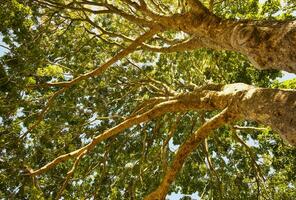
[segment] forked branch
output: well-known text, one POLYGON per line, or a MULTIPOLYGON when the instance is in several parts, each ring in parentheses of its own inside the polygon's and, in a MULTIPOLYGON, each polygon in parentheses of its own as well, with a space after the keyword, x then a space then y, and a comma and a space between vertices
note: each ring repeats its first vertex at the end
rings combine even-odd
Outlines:
POLYGON ((215 129, 231 121, 235 120, 235 117, 230 113, 228 108, 225 108, 222 112, 212 118, 205 123, 188 139, 180 146, 171 165, 167 170, 163 179, 157 189, 144 198, 147 200, 160 200, 164 199, 167 193, 172 182, 175 180, 176 176, 181 169, 186 159, 192 151, 194 151, 199 144, 215 129))

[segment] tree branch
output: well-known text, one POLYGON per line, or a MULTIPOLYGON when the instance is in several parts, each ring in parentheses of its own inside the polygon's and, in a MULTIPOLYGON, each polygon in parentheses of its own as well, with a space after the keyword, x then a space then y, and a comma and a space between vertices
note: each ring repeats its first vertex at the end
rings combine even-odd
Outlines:
POLYGON ((246 130, 246 131, 250 130, 263 131, 268 130, 268 128, 253 127, 247 126, 249 127, 244 127, 236 125, 232 127, 237 130, 246 130))
POLYGON ((180 121, 184 115, 178 114, 180 115, 177 115, 176 119, 172 126, 171 126, 167 137, 164 141, 161 148, 161 157, 163 169, 165 172, 167 169, 168 164, 167 161, 168 163, 167 156, 167 152, 169 147, 168 146, 169 142, 175 133, 178 125, 179 125, 180 121))
MULTIPOLYGON (((198 145, 201 140, 208 136, 211 130, 215 129, 225 123, 235 119, 260 119, 260 122, 266 125, 270 125, 273 129, 278 130, 283 138, 287 139, 290 143, 295 145, 295 137, 294 133, 295 127, 290 124, 295 118, 296 112, 292 109, 295 104, 295 92, 287 90, 263 89, 239 83, 240 84, 230 84, 223 87, 213 88, 217 90, 197 90, 180 94, 170 97, 163 97, 155 101, 161 101, 156 104, 148 104, 149 110, 141 109, 121 123, 114 127, 97 136, 87 145, 77 150, 67 154, 61 155, 49 163, 39 169, 32 172, 31 175, 37 175, 42 173, 62 162, 79 155, 86 150, 89 152, 100 142, 118 134, 122 131, 132 126, 155 118, 167 112, 182 112, 192 110, 215 110, 227 107, 231 108, 231 114, 225 110, 218 115, 207 122, 188 140, 181 146, 176 156, 176 160, 168 171, 160 187, 152 195, 157 197, 166 193, 170 184, 173 180, 185 161, 185 157, 198 145), (291 114, 285 124, 278 113, 285 111, 291 114), (285 102, 277 100, 280 98, 288 99, 285 102), (277 107, 270 112, 270 106, 277 107), (277 123, 280 119, 281 123, 277 123)), ((287 120, 287 115, 283 117, 287 120)))
POLYGON ((146 195, 145 200, 163 200, 166 195, 172 182, 175 180, 176 176, 181 169, 186 159, 192 151, 194 151, 199 144, 215 129, 235 119, 230 113, 227 107, 222 112, 212 118, 205 123, 188 139, 180 146, 171 165, 168 169, 162 181, 156 190, 152 192, 147 196, 146 195))
POLYGON ((49 86, 68 87, 69 87, 77 83, 90 77, 96 76, 102 74, 108 67, 116 62, 126 56, 132 52, 145 41, 150 38, 156 33, 160 30, 160 28, 156 26, 155 26, 147 32, 140 36, 131 44, 126 48, 113 57, 108 61, 101 66, 89 72, 79 76, 70 81, 66 82, 60 82, 52 83, 48 83, 49 86))
POLYGON ((175 112, 191 110, 192 108, 191 106, 187 106, 185 105, 181 102, 177 100, 170 100, 158 104, 151 109, 147 111, 142 114, 138 114, 132 117, 127 119, 121 123, 114 127, 97 136, 87 145, 77 150, 60 156, 55 159, 42 167, 40 169, 33 171, 30 172, 30 175, 38 175, 45 172, 60 163, 72 158, 74 158, 78 156, 83 152, 85 151, 90 152, 98 143, 118 134, 122 131, 132 126, 155 118, 165 113, 170 112, 175 112))

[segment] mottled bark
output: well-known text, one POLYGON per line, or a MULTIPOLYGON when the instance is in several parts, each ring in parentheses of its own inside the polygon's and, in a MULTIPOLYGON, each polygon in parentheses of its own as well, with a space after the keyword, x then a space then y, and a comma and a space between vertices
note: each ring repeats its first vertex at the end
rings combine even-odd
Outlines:
POLYGON ((274 22, 263 22, 259 23, 246 21, 248 22, 241 23, 243 22, 238 23, 234 28, 228 31, 232 31, 231 40, 232 45, 234 48, 236 50, 247 56, 254 66, 259 69, 273 69, 284 70, 290 72, 296 72, 296 21, 274 22))
POLYGON ((244 96, 239 106, 244 119, 253 120, 266 125, 270 126, 274 131, 278 132, 283 139, 287 141, 292 145, 296 146, 296 91, 294 90, 263 89, 259 88, 254 88, 248 90, 244 96))
POLYGON ((245 84, 241 83, 236 83, 224 86, 222 90, 213 95, 211 99, 214 105, 218 103, 217 107, 226 103, 227 104, 233 106, 232 110, 235 114, 240 115, 239 119, 251 120, 256 121, 261 124, 269 126, 275 131, 279 133, 282 138, 292 145, 296 146, 296 90, 288 90, 265 88, 259 88, 245 84))
POLYGON ((280 21, 265 21, 241 20, 223 19, 214 15, 206 8, 199 3, 196 2, 189 5, 190 7, 190 11, 186 13, 167 18, 160 22, 166 26, 174 28, 188 33, 196 38, 195 43, 189 48, 187 50, 193 49, 194 44, 197 48, 204 47, 219 50, 230 50, 242 53, 249 59, 256 68, 261 69, 273 69, 284 70, 290 72, 296 72, 296 20, 280 21), (199 40, 198 46, 196 40, 199 40))

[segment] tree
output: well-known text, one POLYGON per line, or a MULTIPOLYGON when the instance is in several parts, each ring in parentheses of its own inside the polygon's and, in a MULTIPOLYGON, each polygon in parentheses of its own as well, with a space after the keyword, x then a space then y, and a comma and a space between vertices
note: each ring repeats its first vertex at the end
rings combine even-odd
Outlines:
POLYGON ((164 199, 168 193, 177 192, 188 194, 196 192, 205 199, 292 199, 295 195, 295 151, 296 137, 296 94, 294 81, 279 83, 274 81, 281 73, 276 70, 296 71, 296 30, 294 1, 267 1, 261 4, 258 0, 242 1, 201 1, 195 0, 165 1, 148 0, 96 1, 80 0, 22 1, 12 0, 3 2, 0 14, 3 24, 0 28, 3 40, 3 46, 9 50, 1 59, 0 104, 1 140, 1 196, 11 198, 22 198, 109 199, 164 199))

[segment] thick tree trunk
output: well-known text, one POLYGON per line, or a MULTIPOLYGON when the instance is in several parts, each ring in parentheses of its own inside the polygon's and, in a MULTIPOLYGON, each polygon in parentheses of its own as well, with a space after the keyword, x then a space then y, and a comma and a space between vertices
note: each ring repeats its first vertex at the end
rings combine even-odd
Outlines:
POLYGON ((247 56, 247 57, 256 68, 261 69, 276 69, 296 73, 296 20, 284 21, 263 21, 241 20, 223 19, 216 16, 199 3, 194 2, 191 6, 189 12, 168 18, 162 22, 166 27, 174 27, 174 29, 181 30, 195 37, 199 44, 195 47, 198 48, 201 46, 218 50, 224 49, 239 52, 247 56))
POLYGON ((254 66, 259 69, 273 69, 284 70, 290 72, 296 72, 296 21, 276 22, 264 22, 258 23, 250 21, 236 23, 237 24, 231 29, 228 30, 232 32, 231 37, 231 43, 235 50, 236 50, 247 56, 254 66))
POLYGON ((275 131, 279 133, 282 138, 292 145, 296 146, 296 90, 288 90, 265 88, 259 88, 245 84, 241 83, 236 83, 224 86, 222 90, 211 96, 212 105, 218 108, 226 107, 227 106, 231 106, 233 114, 240 116, 237 118, 248 120, 253 120, 270 127, 275 131))
POLYGON ((279 133, 282 138, 287 141, 292 145, 296 146, 296 91, 294 90, 263 89, 259 88, 253 88, 248 91, 244 96, 240 104, 238 105, 245 119, 250 119, 269 126, 275 131, 279 133))

